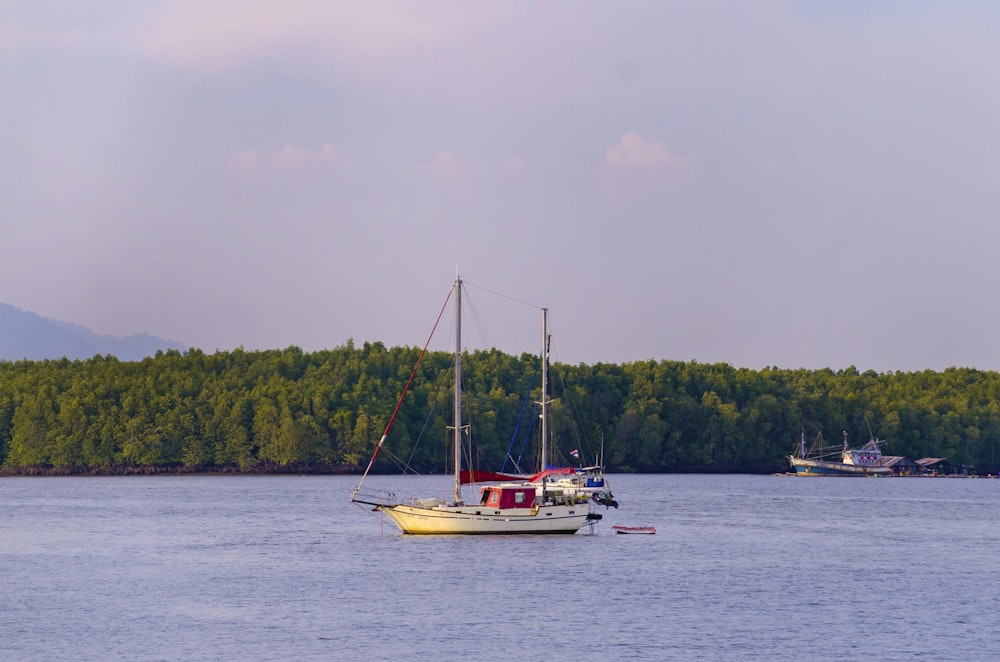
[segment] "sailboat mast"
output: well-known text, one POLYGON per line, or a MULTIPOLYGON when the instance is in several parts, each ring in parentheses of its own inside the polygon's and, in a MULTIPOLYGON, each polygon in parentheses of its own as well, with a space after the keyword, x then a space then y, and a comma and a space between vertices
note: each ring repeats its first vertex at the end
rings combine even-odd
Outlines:
POLYGON ((542 359, 541 392, 541 427, 541 444, 540 448, 541 462, 540 471, 545 471, 548 466, 548 433, 547 429, 548 411, 548 374, 549 360, 548 351, 547 308, 543 308, 542 341, 542 359))
POLYGON ((454 457, 454 472, 455 490, 454 497, 456 504, 462 500, 461 489, 461 462, 462 404, 461 400, 462 384, 462 368, 461 364, 462 358, 461 331, 461 291, 462 283, 461 278, 457 276, 455 284, 456 306, 456 334, 454 404, 454 429, 453 433, 454 457))

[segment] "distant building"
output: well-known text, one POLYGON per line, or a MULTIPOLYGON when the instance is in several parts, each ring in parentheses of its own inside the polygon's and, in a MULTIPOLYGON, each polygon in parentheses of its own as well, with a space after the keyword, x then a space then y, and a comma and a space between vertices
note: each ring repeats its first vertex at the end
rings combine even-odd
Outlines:
POLYGON ((932 476, 969 476, 973 468, 971 465, 965 465, 953 464, 945 458, 922 458, 915 461, 915 463, 919 469, 918 474, 932 476))
POLYGON ((908 476, 919 475, 921 470, 917 463, 910 459, 902 456, 882 456, 881 463, 882 466, 890 468, 894 476, 908 476))

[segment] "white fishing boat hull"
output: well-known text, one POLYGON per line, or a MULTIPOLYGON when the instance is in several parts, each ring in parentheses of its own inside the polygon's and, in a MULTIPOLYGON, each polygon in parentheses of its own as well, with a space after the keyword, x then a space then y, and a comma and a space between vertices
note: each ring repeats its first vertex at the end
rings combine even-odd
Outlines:
POLYGON ((806 459, 790 456, 789 461, 791 467, 797 476, 835 476, 854 477, 877 476, 891 476, 893 472, 889 468, 878 466, 869 466, 848 464, 843 462, 838 462, 806 459))
POLYGON ((400 504, 379 507, 404 534, 442 535, 461 534, 574 534, 588 521, 589 511, 586 504, 572 505, 549 505, 526 509, 488 509, 477 506, 462 506, 442 505, 429 507, 400 504))
MULTIPOLYGON (((849 448, 845 430, 842 449, 839 451, 840 461, 831 460, 830 447, 807 450, 805 432, 801 437, 798 455, 787 456, 789 463, 796 476, 842 476, 851 477, 892 476, 891 468, 882 466, 882 455, 881 446, 884 442, 873 437, 862 448, 849 448)), ((819 440, 823 439, 820 433, 819 440)))

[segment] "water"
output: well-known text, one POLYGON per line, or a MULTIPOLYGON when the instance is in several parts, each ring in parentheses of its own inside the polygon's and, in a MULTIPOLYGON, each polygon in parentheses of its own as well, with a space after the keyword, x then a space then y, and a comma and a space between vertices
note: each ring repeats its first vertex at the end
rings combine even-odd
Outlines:
MULTIPOLYGON (((611 511, 593 535, 520 537, 403 537, 382 517, 348 503, 354 477, 222 476, 0 479, 0 649, 4 660, 448 660, 471 657, 482 660, 911 660, 1000 659, 992 641, 999 619, 1000 481, 984 479, 865 479, 655 475, 611 477, 621 508, 611 511), (611 524, 656 526, 656 536, 614 536, 611 524)), ((442 478, 373 478, 365 486, 391 486, 406 494, 435 492, 442 478)))

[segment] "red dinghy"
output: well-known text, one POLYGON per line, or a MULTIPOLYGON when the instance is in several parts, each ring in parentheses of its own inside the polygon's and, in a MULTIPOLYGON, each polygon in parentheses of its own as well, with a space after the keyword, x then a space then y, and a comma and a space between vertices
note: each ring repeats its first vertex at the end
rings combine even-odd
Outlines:
POLYGON ((649 526, 640 526, 636 527, 616 525, 611 527, 617 534, 655 534, 655 527, 649 526))

